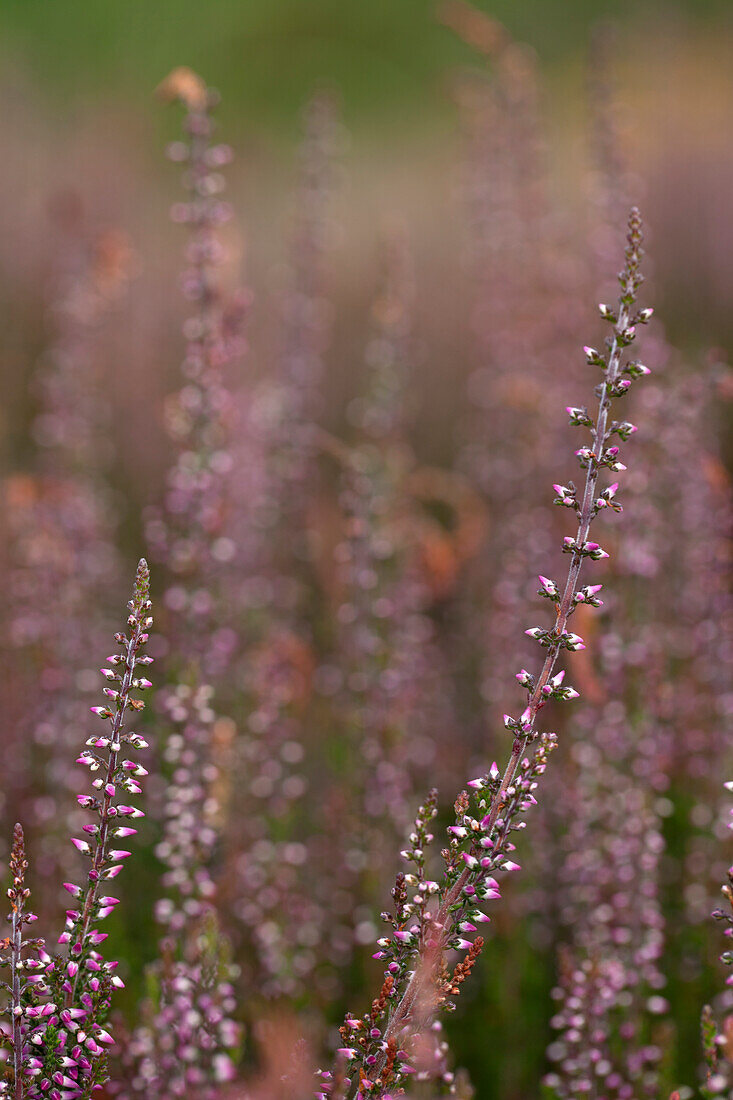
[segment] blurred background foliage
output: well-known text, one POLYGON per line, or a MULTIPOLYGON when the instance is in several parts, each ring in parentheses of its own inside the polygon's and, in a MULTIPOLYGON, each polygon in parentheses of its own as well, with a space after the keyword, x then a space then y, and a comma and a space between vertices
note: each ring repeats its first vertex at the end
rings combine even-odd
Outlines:
MULTIPOLYGON (((469 51, 434 21, 432 0, 230 0, 211 0, 203 7, 192 0, 130 0, 122 6, 99 0, 3 0, 4 52, 25 64, 39 90, 54 102, 56 114, 65 113, 73 101, 123 96, 138 110, 162 74, 181 62, 214 76, 225 100, 224 116, 241 127, 289 129, 299 106, 317 81, 332 81, 341 91, 350 125, 374 123, 396 129, 408 123, 430 131, 446 118, 445 104, 436 93, 449 66, 469 60, 469 51)), ((485 0, 479 6, 506 26, 514 38, 534 46, 556 76, 576 64, 586 47, 590 28, 600 19, 610 18, 628 29, 654 28, 654 38, 686 23, 690 31, 714 38, 731 29, 731 7, 725 0, 679 0, 675 3, 601 2, 597 0, 485 0)))
MULTIPOLYGON (((160 171, 159 140, 176 122, 151 106, 150 94, 164 74, 180 63, 200 71, 222 92, 221 122, 251 176, 247 228, 255 245, 265 211, 257 208, 291 154, 301 105, 319 84, 338 89, 346 125, 354 138, 352 156, 356 176, 379 188, 381 205, 400 207, 399 182, 415 207, 445 163, 445 143, 455 128, 455 108, 450 95, 452 73, 481 61, 436 19, 434 0, 212 0, 203 8, 190 0, 134 0, 118 6, 99 0, 3 0, 0 11, 5 116, 51 128, 58 143, 56 171, 64 176, 64 150, 90 132, 123 159, 144 159, 146 169, 160 171)), ((731 340, 728 304, 733 290, 731 235, 725 213, 733 172, 729 133, 733 94, 730 58, 733 45, 733 10, 727 0, 684 0, 644 3, 589 0, 483 0, 481 7, 537 51, 545 85, 547 153, 557 191, 578 190, 588 124, 584 88, 591 58, 591 29, 607 20, 616 33, 621 110, 629 122, 630 161, 638 170, 652 233, 668 325, 676 338, 731 340)), ((33 184, 41 133, 26 149, 26 184, 33 184)), ((77 165, 68 167, 76 185, 83 186, 77 165)))

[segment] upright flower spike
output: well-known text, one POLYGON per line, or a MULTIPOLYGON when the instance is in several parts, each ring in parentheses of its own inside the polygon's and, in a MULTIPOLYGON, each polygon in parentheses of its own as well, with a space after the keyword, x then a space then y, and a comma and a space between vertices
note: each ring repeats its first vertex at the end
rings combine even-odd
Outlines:
MULTIPOLYGON (((7 919, 11 926, 11 934, 0 943, 0 966, 10 968, 9 981, 0 983, 8 994, 8 1003, 4 1011, 10 1015, 10 1034, 4 1038, 11 1048, 12 1094, 15 1100, 21 1100, 27 1094, 29 1059, 28 1035, 33 1026, 32 1021, 41 1014, 36 988, 36 978, 29 973, 43 965, 39 958, 30 957, 25 953, 31 948, 37 955, 46 954, 43 939, 24 939, 24 926, 35 921, 36 917, 26 907, 31 892, 25 884, 25 875, 28 865, 25 852, 25 842, 22 826, 16 823, 9 865, 13 882, 7 892, 11 907, 7 919)), ((3 1096, 10 1092, 4 1085, 3 1096)))
POLYGON ((228 627, 231 610, 222 594, 223 574, 236 549, 225 528, 230 501, 230 432, 233 402, 223 371, 243 349, 239 331, 248 300, 241 294, 227 301, 218 272, 226 254, 218 230, 232 212, 220 196, 225 182, 219 170, 231 160, 230 147, 214 143, 216 93, 188 68, 178 68, 159 86, 160 97, 184 106, 183 139, 168 148, 171 159, 184 165, 183 182, 188 201, 174 205, 171 217, 189 228, 182 288, 192 307, 183 327, 186 348, 181 370, 184 384, 170 406, 169 428, 178 452, 169 474, 164 510, 150 516, 147 531, 153 550, 167 568, 169 583, 163 596, 172 630, 179 640, 163 701, 170 730, 163 750, 168 782, 162 812, 164 833, 156 852, 166 868, 162 877, 165 895, 157 900, 156 915, 166 932, 161 941, 161 960, 150 975, 159 996, 144 1007, 143 1021, 128 1045, 132 1071, 129 1091, 149 1098, 215 1088, 233 1069, 228 1052, 236 1043, 236 1026, 229 1021, 233 1004, 213 900, 212 855, 217 839, 217 770, 213 747, 214 711, 212 679, 231 663, 233 633, 228 627), (195 1044, 195 1027, 204 1038, 195 1044))
MULTIPOLYGON (((144 558, 138 564, 132 599, 128 603, 127 631, 114 634, 121 651, 107 658, 112 667, 101 670, 106 681, 117 686, 103 688, 110 703, 90 708, 92 712, 110 727, 99 736, 93 735, 86 740, 87 748, 76 761, 91 770, 93 795, 82 794, 78 798, 80 805, 94 814, 97 819, 89 833, 90 841, 72 837, 72 842, 91 862, 86 887, 64 884, 73 897, 83 900, 79 910, 70 917, 62 940, 69 944, 69 979, 64 985, 67 1008, 74 1004, 80 983, 85 985, 80 968, 100 969, 94 925, 112 910, 117 900, 103 896, 106 884, 122 871, 123 861, 132 853, 114 846, 117 839, 126 839, 134 830, 118 825, 118 820, 136 814, 136 808, 118 803, 119 794, 136 796, 142 789, 138 780, 148 774, 143 766, 122 755, 123 751, 145 749, 148 743, 141 736, 127 728, 130 714, 141 711, 145 704, 138 694, 152 685, 139 671, 153 660, 143 653, 152 624, 149 569, 144 558)), ((104 964, 105 969, 112 970, 117 964, 104 964)))
MULTIPOLYGON (((389 960, 387 974, 395 980, 381 1026, 378 1049, 354 1047, 348 1066, 350 1083, 346 1097, 385 1097, 393 1082, 384 1079, 392 1042, 407 1054, 432 1021, 446 950, 472 950, 477 941, 466 938, 462 926, 468 930, 484 914, 480 903, 499 897, 497 874, 520 869, 510 855, 514 848, 509 834, 525 825, 515 817, 535 802, 535 792, 555 735, 543 734, 532 757, 524 757, 527 747, 539 736, 535 726, 538 713, 551 696, 574 697, 578 693, 562 691, 562 680, 553 673, 561 649, 581 649, 582 639, 566 629, 575 607, 583 558, 595 559, 606 554, 588 538, 592 521, 599 512, 597 483, 602 469, 616 464, 616 453, 609 457, 607 447, 618 422, 609 418, 613 403, 627 392, 617 386, 624 374, 633 374, 623 357, 624 349, 634 342, 636 325, 649 319, 649 311, 636 308, 636 298, 642 279, 640 270, 642 234, 640 213, 634 207, 629 216, 625 264, 619 278, 621 288, 617 314, 609 321, 614 327, 601 363, 604 378, 596 389, 598 408, 591 432, 591 445, 580 461, 586 472, 582 497, 573 505, 579 522, 576 536, 566 539, 563 547, 572 557, 552 627, 527 631, 548 651, 536 677, 521 670, 520 682, 527 692, 526 708, 518 720, 506 715, 505 724, 514 737, 511 752, 502 775, 489 773, 471 796, 463 792, 456 801, 457 820, 446 855, 446 869, 437 888, 434 906, 421 908, 416 920, 414 903, 406 901, 404 875, 398 888, 397 931, 378 956, 389 960), (479 799, 474 810, 470 798, 479 799)), ((408 1077, 411 1069, 406 1058, 394 1068, 394 1059, 389 1063, 397 1085, 408 1077)), ((403 857, 420 865, 425 852, 403 851, 403 857)))
POLYGON ((187 632, 189 648, 208 664, 220 663, 219 647, 209 645, 216 607, 210 591, 232 554, 225 535, 226 503, 233 460, 229 448, 233 401, 223 370, 243 353, 241 328, 249 303, 243 291, 229 298, 223 292, 219 271, 227 255, 219 235, 221 226, 231 218, 231 207, 220 197, 225 184, 221 169, 232 160, 231 147, 213 142, 215 127, 212 111, 219 97, 191 70, 180 68, 173 71, 157 90, 163 100, 181 102, 185 108, 184 139, 173 143, 168 150, 170 159, 183 165, 183 183, 188 201, 174 204, 171 219, 188 227, 188 239, 181 282, 185 298, 192 304, 191 313, 182 326, 187 349, 181 368, 184 386, 167 404, 168 430, 178 452, 168 475, 165 507, 162 513, 151 511, 145 532, 154 553, 173 575, 162 600, 187 632))
POLYGON ((1 961, 12 966, 10 998, 15 1099, 86 1100, 107 1081, 105 1051, 114 1041, 107 1024, 113 988, 123 985, 116 973, 118 962, 105 959, 98 949, 107 937, 95 926, 119 904, 119 899, 106 894, 109 880, 117 876, 130 852, 115 846, 135 832, 123 822, 143 815, 140 810, 119 800, 122 793, 140 794, 139 778, 148 773, 140 764, 123 756, 124 751, 146 747, 144 738, 128 729, 129 712, 139 712, 144 705, 137 693, 151 684, 140 672, 152 660, 143 653, 151 624, 148 564, 139 561, 126 629, 114 635, 121 650, 109 657, 104 679, 116 687, 104 689, 110 703, 91 709, 109 728, 101 735, 92 735, 78 761, 92 772, 92 793, 78 795, 79 804, 94 815, 95 821, 84 830, 91 840, 72 839, 76 848, 91 861, 85 885, 63 884, 80 907, 67 911, 66 927, 59 940, 66 950, 52 959, 41 940, 22 940, 22 926, 36 918, 24 908, 29 894, 24 879, 26 865, 22 828, 16 826, 11 865, 13 884, 10 890, 12 936, 3 944, 8 953, 1 961), (37 957, 22 957, 27 947, 34 947, 37 957))

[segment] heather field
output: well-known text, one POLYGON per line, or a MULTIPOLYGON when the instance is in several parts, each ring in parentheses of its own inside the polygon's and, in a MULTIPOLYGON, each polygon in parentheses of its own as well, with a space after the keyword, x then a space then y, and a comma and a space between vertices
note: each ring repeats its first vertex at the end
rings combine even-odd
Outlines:
POLYGON ((729 1100, 733 1095, 733 796, 730 567, 733 248, 733 8, 711 0, 629 4, 591 0, 238 0, 127 0, 6 0, 0 7, 0 383, 0 568, 0 872, 7 887, 7 932, 0 940, 0 1095, 19 1100, 438 1100, 729 1100))

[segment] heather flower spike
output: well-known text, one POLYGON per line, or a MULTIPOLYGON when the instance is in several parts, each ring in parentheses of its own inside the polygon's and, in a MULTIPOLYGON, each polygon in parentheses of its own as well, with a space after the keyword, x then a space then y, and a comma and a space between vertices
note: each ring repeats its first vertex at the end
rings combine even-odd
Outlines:
MULTIPOLYGON (((88 884, 76 895, 72 884, 64 884, 70 893, 84 900, 80 911, 66 923, 77 964, 97 957, 91 946, 91 928, 109 910, 108 899, 101 896, 105 882, 116 877, 123 867, 120 861, 131 853, 112 848, 119 807, 115 801, 118 789, 134 796, 142 792, 138 780, 148 772, 136 762, 121 756, 123 750, 145 747, 146 741, 127 729, 128 711, 141 711, 145 703, 133 693, 149 687, 151 681, 136 676, 136 670, 152 624, 148 565, 142 558, 138 565, 133 595, 128 604, 127 632, 116 633, 115 639, 122 648, 114 667, 120 671, 103 670, 106 679, 119 685, 115 690, 104 689, 111 699, 111 706, 91 708, 92 712, 111 725, 107 736, 89 738, 88 743, 105 753, 86 751, 77 759, 95 776, 90 784, 96 793, 86 807, 98 817, 91 842, 72 837, 72 843, 92 862, 87 876, 88 884)), ((79 979, 77 973, 66 992, 67 1005, 72 1003, 79 979)))
POLYGON ((27 1079, 30 1072, 28 1039, 31 1026, 28 1022, 42 1012, 37 1006, 36 976, 28 972, 42 968, 41 956, 45 954, 44 942, 40 939, 25 939, 24 926, 35 921, 37 917, 26 908, 31 892, 25 884, 25 875, 28 865, 26 857, 24 834, 21 824, 15 824, 9 867, 13 882, 7 892, 11 908, 7 918, 11 926, 10 935, 0 942, 0 966, 9 968, 8 980, 0 983, 8 994, 8 1004, 4 1010, 10 1017, 10 1060, 13 1077, 13 1096, 18 1100, 26 1094, 27 1079))
POLYGON ((10 867, 14 882, 9 890, 11 936, 3 942, 0 963, 12 967, 11 984, 3 983, 10 996, 12 1066, 15 1098, 66 1100, 77 1097, 88 1098, 106 1082, 105 1049, 114 1042, 107 1023, 112 990, 123 984, 116 975, 117 961, 106 960, 98 949, 107 937, 95 927, 120 901, 106 893, 108 880, 116 878, 130 852, 112 847, 117 837, 131 835, 135 830, 117 826, 117 818, 142 815, 142 810, 116 802, 121 792, 140 793, 138 779, 146 769, 122 756, 125 751, 145 746, 144 740, 128 729, 129 712, 142 710, 142 702, 135 693, 150 683, 136 676, 136 665, 150 660, 141 656, 152 624, 148 564, 139 562, 125 630, 114 635, 121 650, 110 663, 119 670, 105 680, 116 683, 110 705, 91 710, 110 726, 106 735, 88 739, 95 751, 84 751, 77 761, 91 770, 93 794, 78 795, 79 806, 92 812, 96 820, 83 830, 91 839, 71 838, 75 846, 90 862, 85 885, 63 884, 79 907, 68 911, 65 930, 59 939, 66 952, 52 959, 41 939, 23 940, 23 926, 36 919, 25 907, 30 892, 25 885, 26 862, 22 827, 16 824, 10 867))
MULTIPOLYGON (((513 736, 512 750, 502 776, 492 768, 479 790, 474 783, 455 800, 456 824, 449 829, 449 845, 443 852, 446 868, 434 894, 429 890, 425 867, 428 824, 436 812, 435 793, 420 811, 403 858, 411 864, 410 874, 399 873, 393 893, 395 908, 387 918, 394 931, 382 940, 376 957, 386 962, 385 985, 370 1018, 353 1028, 342 1028, 342 1037, 348 1037, 348 1085, 343 1097, 383 1097, 402 1088, 416 1070, 411 1061, 438 1007, 447 1007, 447 993, 457 992, 465 974, 455 973, 446 985, 444 955, 448 948, 469 952, 462 965, 470 971, 484 941, 466 939, 471 927, 486 916, 481 904, 500 898, 498 875, 518 870, 511 835, 526 825, 520 818, 536 801, 535 793, 556 739, 553 734, 537 734, 536 717, 549 698, 572 699, 579 693, 563 685, 563 674, 553 670, 562 649, 577 650, 585 648, 582 638, 566 628, 579 601, 597 607, 597 585, 578 590, 583 559, 598 560, 609 555, 589 537, 591 523, 603 506, 615 498, 616 484, 598 494, 598 480, 602 469, 622 470, 617 447, 608 444, 619 423, 611 419, 612 403, 627 391, 618 385, 625 374, 633 378, 642 376, 637 364, 624 364, 623 352, 636 338, 635 326, 648 320, 650 311, 637 309, 636 300, 641 281, 642 234, 640 213, 634 207, 629 215, 625 265, 619 276, 621 289, 617 312, 603 311, 604 318, 613 326, 606 354, 585 347, 588 362, 601 368, 604 377, 596 390, 598 405, 594 420, 572 405, 569 409, 573 421, 589 428, 591 442, 577 453, 585 475, 582 496, 571 486, 555 485, 555 504, 572 507, 578 518, 577 534, 565 537, 562 549, 571 556, 567 578, 562 586, 540 575, 541 594, 556 604, 553 626, 530 628, 525 632, 548 651, 536 676, 523 669, 516 677, 527 693, 527 705, 519 719, 504 715, 504 724, 513 736), (529 745, 539 737, 538 746, 532 756, 524 756, 529 745)), ((327 1086, 345 1071, 341 1059, 325 1078, 327 1086)))
MULTIPOLYGON (((159 86, 160 96, 184 104, 183 139, 169 147, 170 159, 184 163, 183 181, 188 201, 174 205, 171 218, 189 227, 182 287, 192 309, 182 328, 187 348, 181 369, 184 383, 173 404, 170 430, 178 451, 169 473, 165 509, 151 515, 147 531, 152 551, 164 562, 170 582, 163 597, 171 613, 172 633, 179 635, 173 683, 168 682, 164 703, 171 726, 162 755, 167 765, 162 838, 155 851, 165 867, 162 879, 165 895, 157 900, 156 916, 165 929, 158 962, 150 969, 150 985, 156 995, 144 1003, 141 1020, 126 1051, 132 1070, 129 1094, 153 1097, 186 1094, 195 1080, 210 1089, 234 1071, 227 1052, 236 1045, 237 1029, 228 1016, 233 1006, 213 899, 212 853, 218 837, 213 823, 218 811, 212 729, 215 722, 213 677, 228 663, 232 648, 215 643, 216 629, 229 610, 221 596, 223 564, 230 558, 224 522, 229 510, 230 430, 233 402, 225 381, 225 367, 243 351, 240 330, 247 304, 244 296, 227 299, 217 271, 227 256, 218 229, 232 213, 221 197, 224 181, 219 169, 231 159, 230 147, 214 143, 216 92, 188 68, 178 68, 159 86)), ((116 867, 123 867, 124 849, 118 849, 116 867)), ((126 783, 136 783, 135 771, 126 772, 126 783)))

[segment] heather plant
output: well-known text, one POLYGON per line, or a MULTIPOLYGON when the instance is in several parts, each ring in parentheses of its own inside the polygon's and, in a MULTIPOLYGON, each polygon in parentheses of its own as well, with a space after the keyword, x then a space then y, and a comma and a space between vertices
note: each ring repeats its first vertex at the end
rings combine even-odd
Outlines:
MULTIPOLYGON (((28 939, 24 926, 34 922, 37 918, 27 907, 30 890, 25 884, 25 873, 28 868, 25 850, 25 840, 22 827, 19 823, 15 826, 9 866, 12 882, 8 895, 12 909, 8 916, 11 926, 11 934, 2 941, 2 950, 7 953, 1 959, 2 967, 8 967, 10 982, 3 981, 2 986, 8 995, 8 1003, 3 1012, 10 1018, 9 1030, 3 1030, 2 1039, 10 1054, 10 1063, 13 1096, 23 1097, 26 1079, 30 1072, 23 1017, 26 1012, 23 1001, 33 997, 31 975, 24 977, 23 971, 32 969, 41 965, 40 961, 29 957, 27 953, 29 949, 46 950, 43 939, 28 939)), ((9 1080, 3 1080, 0 1086, 7 1095, 10 1091, 9 1080)))
POLYGON ((54 1100, 70 1097, 90 1097, 107 1079, 106 1049, 113 1041, 108 1022, 112 991, 124 984, 117 974, 118 962, 104 957, 99 949, 108 937, 97 925, 114 911, 120 900, 104 892, 121 871, 131 851, 114 846, 136 834, 136 828, 124 823, 144 816, 140 808, 117 799, 141 794, 140 778, 148 774, 145 768, 122 753, 148 747, 144 737, 128 728, 130 715, 145 708, 139 693, 152 685, 139 671, 152 661, 144 652, 151 625, 148 564, 139 561, 126 629, 114 635, 120 649, 107 659, 109 667, 103 667, 105 704, 91 708, 96 717, 109 725, 107 733, 91 735, 76 762, 90 770, 92 794, 80 794, 76 801, 95 818, 83 826, 84 838, 72 837, 73 846, 91 862, 83 885, 63 883, 79 908, 67 910, 65 929, 59 939, 61 953, 51 956, 43 939, 24 939, 24 926, 37 919, 26 907, 31 892, 24 882, 27 864, 22 826, 16 824, 10 866, 13 883, 9 891, 11 934, 3 943, 3 964, 11 969, 10 982, 5 983, 11 1028, 3 1037, 11 1051, 10 1078, 3 1083, 5 1091, 17 1098, 48 1096, 54 1100))
MULTIPOLYGON (((393 913, 385 916, 392 929, 378 944, 377 958, 387 962, 382 996, 368 1020, 347 1016, 341 1035, 348 1043, 338 1053, 349 1062, 345 1088, 338 1084, 341 1095, 385 1095, 385 1089, 399 1089, 417 1068, 411 1062, 416 1042, 459 981, 445 972, 445 951, 455 949, 468 952, 460 966, 470 970, 483 945, 483 937, 469 938, 489 918, 480 904, 500 897, 498 875, 518 869, 511 834, 526 825, 521 816, 536 800, 535 793, 556 739, 553 734, 541 734, 534 728, 538 713, 550 699, 566 700, 578 697, 578 691, 564 684, 564 671, 554 672, 559 653, 585 649, 583 638, 568 629, 570 617, 579 605, 600 606, 599 585, 578 585, 583 559, 598 560, 609 556, 600 545, 588 538, 592 521, 604 510, 620 511, 616 482, 599 491, 597 484, 600 472, 624 470, 614 438, 628 439, 632 425, 609 417, 614 402, 625 395, 635 379, 650 373, 640 361, 627 359, 624 352, 636 339, 636 325, 648 322, 652 310, 637 307, 642 249, 641 219, 635 207, 629 217, 625 267, 619 276, 621 291, 617 308, 600 305, 601 317, 614 327, 604 355, 589 346, 584 349, 588 363, 603 370, 604 379, 596 388, 598 411, 593 419, 585 406, 568 406, 571 425, 590 428, 592 446, 581 446, 575 454, 586 477, 581 496, 573 483, 554 486, 556 505, 572 509, 578 520, 577 534, 563 539, 563 551, 571 555, 568 576, 563 586, 541 575, 539 594, 555 605, 554 622, 550 630, 537 625, 526 632, 548 651, 537 676, 523 669, 515 676, 527 694, 527 706, 518 719, 506 714, 503 723, 513 736, 511 755, 502 773, 496 765, 470 784, 471 793, 463 792, 455 802, 456 824, 449 828, 449 843, 442 853, 446 868, 438 880, 426 877, 425 854, 431 810, 423 811, 402 857, 414 866, 407 875, 400 873, 395 884, 393 913), (538 739, 538 747, 525 757, 529 745, 538 739)), ((334 1074, 328 1074, 325 1096, 332 1094, 334 1074)), ((344 1080, 342 1068, 337 1065, 335 1081, 344 1080)))
POLYGON ((181 1095, 194 1089, 205 1095, 232 1071, 228 1052, 237 1044, 237 1026, 229 1020, 233 1005, 226 949, 218 929, 211 861, 217 840, 217 773, 212 732, 216 721, 210 677, 225 668, 231 656, 231 632, 217 622, 217 595, 222 567, 232 556, 233 544, 226 535, 227 477, 232 461, 226 442, 232 400, 223 376, 223 367, 242 349, 238 329, 244 299, 226 302, 214 276, 224 257, 216 230, 230 215, 219 195, 224 184, 219 169, 230 160, 230 149, 212 142, 215 93, 188 69, 176 69, 160 87, 161 97, 183 103, 185 140, 170 147, 171 159, 185 163, 184 182, 190 201, 173 206, 173 218, 190 226, 182 288, 194 311, 184 324, 186 354, 182 368, 184 384, 171 408, 170 431, 178 445, 163 514, 151 514, 147 531, 155 553, 165 561, 171 579, 162 598, 181 643, 171 659, 163 706, 168 731, 163 756, 167 777, 163 815, 163 836, 155 851, 165 868, 162 879, 165 895, 157 900, 156 915, 166 931, 160 945, 160 961, 150 975, 154 993, 129 1047, 136 1064, 129 1083, 130 1094, 181 1095))

